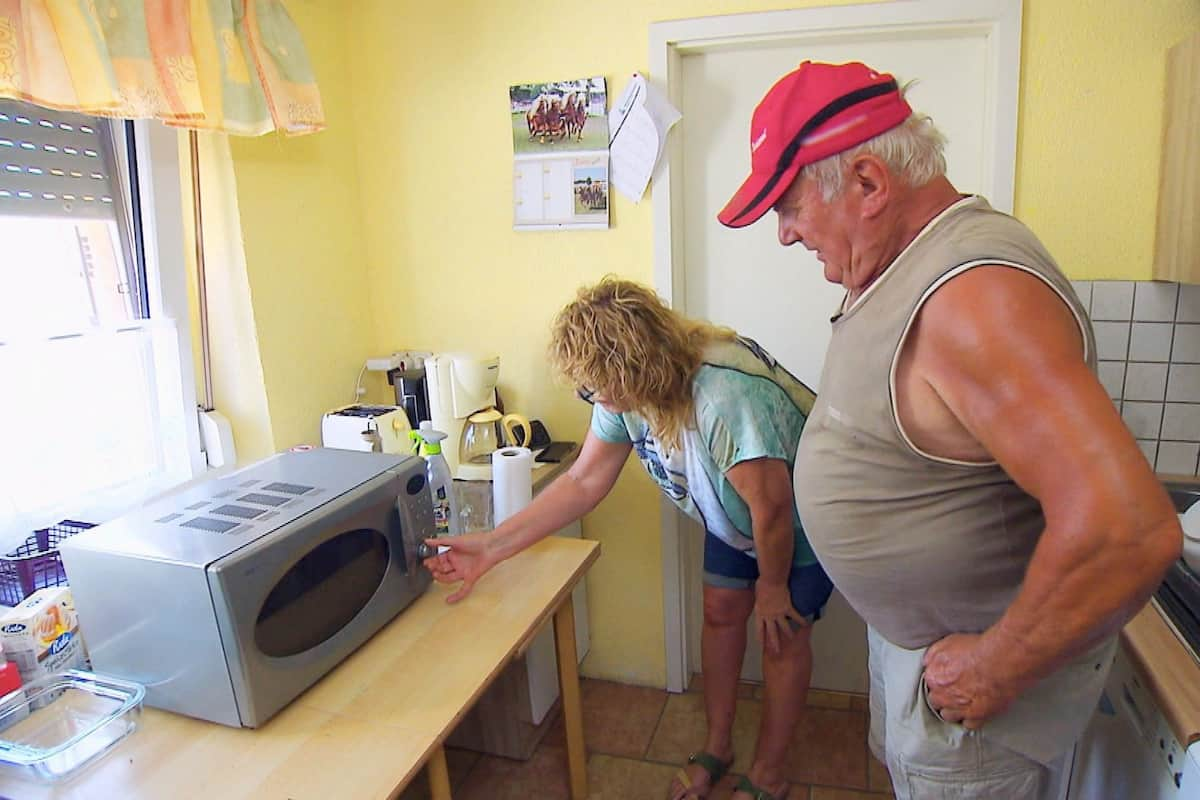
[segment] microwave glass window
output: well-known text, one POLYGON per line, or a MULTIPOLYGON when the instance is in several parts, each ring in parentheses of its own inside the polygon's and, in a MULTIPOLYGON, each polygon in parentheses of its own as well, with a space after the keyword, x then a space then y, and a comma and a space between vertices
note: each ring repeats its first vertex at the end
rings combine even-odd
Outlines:
POLYGON ((370 600, 382 582, 389 562, 389 547, 386 537, 377 530, 361 529, 343 533, 319 545, 298 561, 279 581, 268 596, 258 616, 254 639, 261 652, 270 657, 286 657, 305 652, 331 637, 348 624, 370 600))

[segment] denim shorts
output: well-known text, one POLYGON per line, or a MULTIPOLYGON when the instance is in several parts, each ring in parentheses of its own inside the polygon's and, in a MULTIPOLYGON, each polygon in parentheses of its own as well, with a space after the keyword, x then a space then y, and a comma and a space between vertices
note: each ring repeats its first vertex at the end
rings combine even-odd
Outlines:
MULTIPOLYGON (((704 584, 719 588, 752 589, 759 576, 758 563, 756 559, 729 545, 711 533, 706 533, 704 547, 704 584)), ((805 566, 792 566, 788 579, 792 603, 796 610, 810 622, 819 619, 833 589, 833 584, 819 563, 805 566)))

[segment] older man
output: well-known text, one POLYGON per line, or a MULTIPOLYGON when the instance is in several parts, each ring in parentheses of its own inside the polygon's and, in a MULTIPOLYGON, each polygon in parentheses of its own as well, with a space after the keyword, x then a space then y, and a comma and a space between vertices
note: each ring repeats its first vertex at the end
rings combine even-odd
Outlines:
POLYGON ((1181 531, 1169 500, 1094 374, 1096 357, 1091 324, 1070 283, 1034 235, 1016 219, 991 209, 984 198, 960 194, 944 175, 943 139, 926 116, 913 113, 893 77, 858 63, 837 65, 806 62, 771 88, 754 112, 751 128, 752 173, 718 217, 725 225, 742 228, 774 209, 781 245, 801 244, 822 262, 826 279, 844 286, 815 406, 802 435, 794 471, 795 497, 813 548, 836 585, 868 624, 872 681, 872 745, 886 759, 898 798, 1048 798, 1058 790, 1067 756, 1097 703, 1121 626, 1141 607, 1181 549, 1181 531))

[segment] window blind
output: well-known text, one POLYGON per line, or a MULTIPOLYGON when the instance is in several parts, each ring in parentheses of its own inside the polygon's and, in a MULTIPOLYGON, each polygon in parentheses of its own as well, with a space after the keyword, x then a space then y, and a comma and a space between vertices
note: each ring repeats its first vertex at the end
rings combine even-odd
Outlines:
POLYGON ((95 118, 69 112, 53 111, 11 100, 0 100, 0 214, 46 217, 116 220, 121 202, 111 132, 107 123, 95 118))

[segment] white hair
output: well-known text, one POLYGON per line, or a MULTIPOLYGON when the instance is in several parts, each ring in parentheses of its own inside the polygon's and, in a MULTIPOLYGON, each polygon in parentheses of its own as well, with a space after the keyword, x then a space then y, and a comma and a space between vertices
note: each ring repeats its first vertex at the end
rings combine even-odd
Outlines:
POLYGON ((901 124, 855 147, 803 167, 798 177, 807 177, 816 183, 825 202, 831 202, 842 190, 844 174, 854 158, 862 154, 875 155, 883 161, 892 173, 899 176, 915 187, 922 186, 945 173, 946 165, 943 150, 947 138, 935 127, 929 115, 913 113, 901 124))

